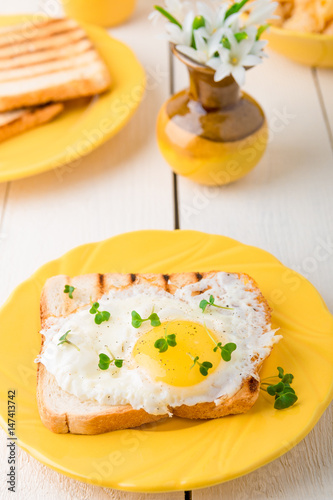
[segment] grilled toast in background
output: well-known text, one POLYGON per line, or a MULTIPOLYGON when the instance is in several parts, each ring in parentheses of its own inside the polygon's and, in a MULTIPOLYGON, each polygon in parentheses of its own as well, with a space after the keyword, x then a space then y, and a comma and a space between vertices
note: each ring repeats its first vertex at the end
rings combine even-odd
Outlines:
POLYGON ((48 19, 38 23, 28 22, 13 26, 0 27, 0 112, 43 104, 55 101, 60 101, 98 94, 109 88, 111 80, 108 69, 84 31, 73 19, 48 19))

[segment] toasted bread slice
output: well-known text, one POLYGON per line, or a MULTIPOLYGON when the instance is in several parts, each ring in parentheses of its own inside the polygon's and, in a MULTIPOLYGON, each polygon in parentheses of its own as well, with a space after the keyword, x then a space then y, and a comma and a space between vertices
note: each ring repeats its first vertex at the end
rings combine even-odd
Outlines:
POLYGON ((62 103, 54 103, 32 108, 27 108, 1 113, 0 114, 0 142, 5 140, 50 121, 63 111, 64 107, 62 103))
MULTIPOLYGON (((102 405, 94 401, 82 401, 74 395, 70 394, 59 387, 54 376, 48 372, 44 365, 39 361, 37 375, 37 397, 39 412, 44 425, 52 431, 57 433, 96 434, 112 430, 134 427, 166 417, 168 415, 152 415, 143 410, 135 410, 130 405, 118 406, 102 405)), ((169 276, 160 274, 96 274, 84 275, 72 278, 64 275, 55 276, 47 281, 42 291, 40 307, 42 329, 47 329, 49 322, 56 318, 65 317, 94 301, 98 300, 110 291, 118 291, 135 286, 142 283, 162 289, 172 294, 177 290, 197 282, 204 278, 214 278, 218 272, 208 273, 185 273, 173 274, 169 276), (75 286, 75 293, 72 300, 63 292, 66 284, 75 286)), ((263 359, 253 357, 254 375, 244 379, 240 388, 232 397, 226 398, 221 397, 218 402, 202 403, 191 406, 184 405, 169 409, 171 413, 180 417, 195 419, 206 419, 246 412, 254 405, 259 393, 259 372, 263 359)), ((267 329, 270 329, 271 310, 254 280, 245 274, 235 274, 246 285, 246 289, 252 293, 255 301, 264 307, 267 329)), ((45 337, 42 333, 40 356, 43 352, 45 337)))
POLYGON ((51 19, 27 27, 26 23, 0 31, 0 111, 6 111, 23 107, 43 104, 52 101, 57 101, 98 94, 109 88, 111 80, 108 69, 84 31, 73 19, 51 19))

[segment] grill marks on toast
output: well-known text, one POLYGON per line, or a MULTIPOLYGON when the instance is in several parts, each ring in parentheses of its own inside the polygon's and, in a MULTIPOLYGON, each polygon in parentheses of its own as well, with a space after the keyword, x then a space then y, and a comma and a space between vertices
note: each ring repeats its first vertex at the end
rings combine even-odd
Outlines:
POLYGON ((50 101, 63 100, 100 93, 108 88, 110 84, 110 76, 107 68, 84 31, 74 20, 65 18, 44 21, 34 24, 32 22, 14 26, 0 31, 0 112, 21 107, 42 104, 50 101))

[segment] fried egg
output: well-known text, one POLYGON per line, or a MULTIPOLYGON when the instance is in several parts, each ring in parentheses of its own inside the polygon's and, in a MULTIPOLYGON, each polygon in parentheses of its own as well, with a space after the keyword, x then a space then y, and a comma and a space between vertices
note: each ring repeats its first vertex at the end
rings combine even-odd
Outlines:
POLYGON ((98 325, 88 305, 65 317, 49 319, 42 333, 45 337, 44 349, 39 360, 54 377, 61 388, 83 400, 93 400, 101 404, 118 406, 130 404, 134 409, 142 409, 151 414, 172 414, 171 409, 178 406, 217 401, 221 396, 230 397, 238 391, 244 380, 250 376, 258 378, 255 365, 268 355, 274 343, 280 338, 267 322, 265 307, 237 275, 220 272, 212 279, 208 278, 176 290, 173 294, 149 284, 143 284, 117 291, 111 291, 98 300, 99 310, 110 312, 110 318, 98 325), (113 361, 104 371, 99 367, 99 354, 123 361, 122 366, 118 368, 113 361), (219 344, 223 346, 229 342, 237 345, 228 362, 222 359, 219 344), (163 353, 155 346, 156 341, 170 335, 174 337, 176 345, 169 345, 163 353), (132 311, 137 312, 145 321, 137 328, 132 325, 132 311), (209 301, 211 294, 215 300, 215 304, 225 308, 208 305, 203 313, 200 303, 203 299, 209 301), (148 317, 155 312, 161 323, 153 327, 148 317), (199 368, 203 361, 212 364, 205 376, 199 368), (60 341, 66 333, 70 343, 60 341))

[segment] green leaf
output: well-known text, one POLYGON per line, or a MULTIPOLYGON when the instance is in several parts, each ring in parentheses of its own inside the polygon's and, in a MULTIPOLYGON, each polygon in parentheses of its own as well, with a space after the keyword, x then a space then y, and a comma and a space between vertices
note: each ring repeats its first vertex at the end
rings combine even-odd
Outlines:
POLYGON ((199 368, 201 374, 204 376, 207 376, 208 375, 208 371, 204 366, 200 366, 200 370, 199 368))
POLYGON ((284 371, 282 367, 277 367, 278 373, 278 377, 282 379, 284 375, 284 371))
POLYGON ((69 294, 69 298, 72 299, 73 299, 73 293, 75 289, 75 287, 69 285, 65 285, 64 289, 64 293, 68 293, 69 294))
POLYGON ((207 300, 203 299, 200 303, 199 306, 202 310, 202 312, 205 312, 206 307, 210 304, 209 303, 207 300))
POLYGON ((223 47, 229 50, 231 49, 231 45, 229 39, 225 36, 223 36, 221 42, 223 47))
POLYGON ((236 350, 237 349, 237 345, 236 344, 231 342, 232 343, 228 343, 223 346, 223 348, 230 352, 230 353, 236 350))
POLYGON ((221 356, 223 360, 227 362, 231 360, 231 353, 237 348, 236 344, 232 343, 228 343, 222 347, 221 350, 221 356))
POLYGON ((285 374, 282 379, 282 382, 289 384, 292 383, 294 376, 291 374, 285 374))
POLYGON ((284 391, 283 389, 283 393, 287 393, 289 392, 295 394, 295 392, 293 388, 289 386, 285 386, 284 391))
POLYGON ((225 19, 226 19, 231 15, 238 12, 248 1, 249 0, 242 0, 242 1, 238 3, 234 3, 227 11, 225 15, 225 19))
POLYGON ((238 43, 243 40, 248 38, 248 34, 245 32, 240 32, 235 34, 234 35, 234 36, 236 40, 238 43))
POLYGON ((267 387, 267 392, 272 396, 276 395, 276 393, 280 393, 284 390, 285 386, 283 382, 280 382, 274 385, 271 385, 267 387))
POLYGON ((214 305, 215 300, 213 296, 214 295, 210 295, 209 299, 209 303, 210 305, 214 305))
POLYGON ((166 336, 166 340, 169 346, 173 347, 177 345, 176 339, 176 335, 175 334, 171 334, 166 336))
POLYGON ((170 21, 172 23, 176 25, 182 29, 182 25, 169 13, 163 8, 159 6, 155 5, 154 8, 170 21))
POLYGON ((103 317, 102 313, 98 312, 99 313, 96 313, 95 318, 95 322, 98 326, 99 325, 103 322, 103 317))
POLYGON ((156 340, 154 344, 154 347, 158 349, 160 353, 167 351, 168 347, 168 342, 163 338, 159 338, 161 339, 156 340))
POLYGON ((274 404, 274 408, 279 410, 291 407, 298 399, 298 397, 293 393, 288 392, 281 395, 276 399, 274 404))
POLYGON ((103 319, 102 321, 108 321, 110 318, 110 312, 106 311, 103 311, 101 312, 103 319))
POLYGON ((123 365, 123 360, 121 359, 116 359, 114 362, 114 363, 117 368, 121 368, 123 365))
POLYGON ((258 29, 256 37, 256 41, 258 41, 263 32, 269 28, 270 24, 267 24, 260 26, 258 29))
POLYGON ((111 362, 111 359, 106 354, 102 353, 100 354, 99 355, 99 363, 98 365, 101 370, 105 370, 108 369, 111 362))
POLYGON ((156 327, 161 325, 161 322, 157 314, 156 313, 152 313, 148 318, 150 320, 151 324, 151 326, 156 327))
POLYGON ((205 361, 202 363, 202 367, 203 366, 208 369, 211 368, 213 367, 211 366, 213 366, 211 362, 205 361))

